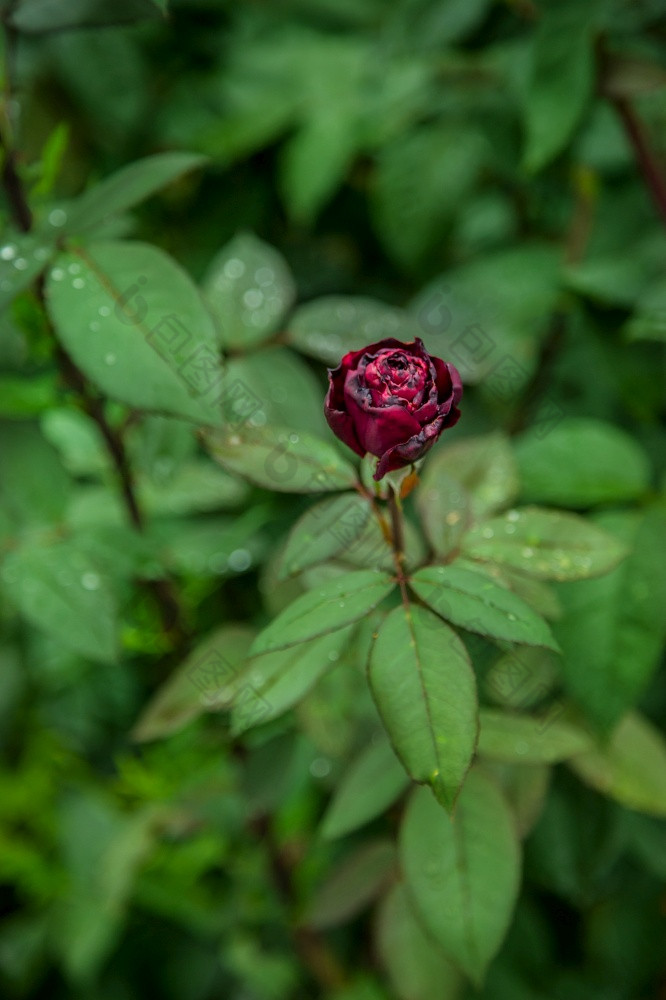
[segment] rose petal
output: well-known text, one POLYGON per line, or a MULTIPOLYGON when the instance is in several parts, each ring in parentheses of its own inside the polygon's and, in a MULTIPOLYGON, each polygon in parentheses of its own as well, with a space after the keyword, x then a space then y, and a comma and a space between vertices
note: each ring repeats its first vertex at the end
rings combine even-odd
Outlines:
POLYGON ((333 410, 325 406, 324 413, 327 421, 333 433, 357 454, 363 458, 366 452, 359 441, 353 421, 349 414, 338 410, 333 410))
POLYGON ((420 431, 420 425, 406 408, 399 406, 361 408, 352 397, 347 396, 347 410, 353 421, 359 441, 366 451, 379 457, 395 445, 406 441, 420 431))

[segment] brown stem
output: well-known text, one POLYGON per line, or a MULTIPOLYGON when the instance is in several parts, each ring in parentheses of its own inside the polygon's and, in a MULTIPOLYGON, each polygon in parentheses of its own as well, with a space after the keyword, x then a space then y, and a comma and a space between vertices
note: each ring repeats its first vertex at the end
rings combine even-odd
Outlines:
POLYGON ((56 348, 56 360, 64 383, 79 397, 83 409, 97 425, 109 451, 117 472, 125 505, 131 522, 136 529, 140 531, 144 529, 144 520, 137 500, 128 459, 121 437, 108 421, 104 412, 102 400, 91 392, 83 375, 63 348, 59 344, 56 348))
POLYGON ((23 189, 16 167, 16 158, 14 152, 8 149, 7 145, 2 140, 3 157, 1 182, 6 194, 9 206, 17 226, 22 232, 28 233, 32 226, 32 214, 26 200, 23 189))
POLYGON ((409 610, 409 597, 407 589, 407 578, 405 572, 404 534, 401 508, 397 494, 393 486, 389 486, 388 501, 388 507, 391 519, 392 533, 392 545, 398 583, 400 588, 403 604, 409 610))
MULTIPOLYGON (((326 992, 343 988, 347 982, 347 976, 341 964, 321 933, 304 925, 291 925, 291 933, 295 949, 305 967, 320 987, 326 992)), ((294 862, 287 852, 277 844, 268 817, 262 816, 254 821, 254 829, 266 848, 275 886, 285 905, 292 911, 297 901, 293 881, 294 862)))
POLYGON ((666 175, 662 166, 650 143, 647 132, 644 126, 629 100, 619 95, 610 95, 610 99, 614 106, 622 123, 633 148, 636 159, 639 165, 645 181, 662 220, 666 225, 666 175))
MULTIPOLYGON (((55 331, 49 321, 49 330, 55 343, 55 357, 63 382, 77 395, 83 409, 96 424, 103 438, 117 473, 124 504, 131 522, 135 529, 141 532, 144 528, 144 519, 138 502, 129 461, 121 433, 112 426, 105 413, 103 399, 90 388, 83 374, 59 343, 55 331)), ((187 639, 180 602, 171 582, 167 580, 144 580, 144 586, 150 593, 158 609, 163 631, 176 651, 183 650, 187 639)), ((3 155, 2 169, 0 179, 17 226, 26 233, 31 231, 33 222, 32 216, 19 175, 16 170, 14 153, 4 139, 0 139, 3 155)), ((43 275, 35 283, 36 293, 48 323, 43 275)))

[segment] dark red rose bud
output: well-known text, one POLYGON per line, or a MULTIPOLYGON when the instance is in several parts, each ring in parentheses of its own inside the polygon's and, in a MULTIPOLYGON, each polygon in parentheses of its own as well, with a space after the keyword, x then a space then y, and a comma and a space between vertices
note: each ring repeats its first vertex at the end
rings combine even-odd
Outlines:
POLYGON ((379 458, 374 478, 378 482, 386 473, 413 463, 429 450, 445 428, 454 426, 460 415, 457 405, 462 395, 462 383, 458 372, 454 366, 428 354, 420 338, 408 344, 390 338, 345 355, 337 368, 329 370, 329 388, 325 403, 325 416, 335 435, 362 457, 369 452, 379 458))

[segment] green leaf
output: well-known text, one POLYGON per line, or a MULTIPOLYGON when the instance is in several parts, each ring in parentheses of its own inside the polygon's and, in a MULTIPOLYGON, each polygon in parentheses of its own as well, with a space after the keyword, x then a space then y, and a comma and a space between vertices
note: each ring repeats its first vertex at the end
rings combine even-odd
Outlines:
POLYGON ((595 2, 580 4, 575 0, 561 0, 556 4, 549 4, 540 16, 535 36, 531 72, 527 85, 524 110, 527 139, 524 159, 526 168, 533 172, 541 169, 565 147, 582 118, 592 97, 594 84, 594 24, 597 7, 595 2))
POLYGON ((49 409, 43 416, 40 423, 41 429, 45 437, 57 450, 64 466, 71 475, 98 477, 109 470, 111 462, 104 440, 98 426, 91 417, 77 409, 57 406, 49 409))
POLYGON ((159 11, 152 0, 115 0, 111 6, 104 0, 22 0, 10 16, 10 22, 17 30, 30 33, 61 31, 67 29, 107 25, 127 24, 159 15, 159 11))
POLYGON ((579 516, 532 507, 523 507, 473 527, 464 538, 462 544, 463 554, 482 562, 493 562, 513 568, 538 579, 577 580, 606 573, 626 556, 626 548, 616 538, 579 516))
POLYGON ((540 338, 546 333, 548 320, 560 294, 560 259, 558 251, 549 245, 534 243, 490 253, 446 272, 425 286, 410 305, 410 312, 416 319, 426 346, 431 353, 454 363, 466 384, 481 384, 481 392, 502 419, 506 419, 507 406, 514 405, 538 362, 540 338))
MULTIPOLYGON (((469 563, 474 569, 482 568, 492 576, 512 590, 536 611, 546 619, 557 620, 562 616, 562 608, 557 594, 553 586, 535 578, 526 575, 522 572, 503 565, 501 569, 491 564, 469 563)), ((458 559, 459 565, 468 565, 468 560, 458 559)))
POLYGON ((359 296, 323 296, 296 308, 288 323, 286 333, 289 342, 304 353, 333 366, 339 364, 342 356, 349 351, 361 349, 368 344, 390 337, 410 342, 422 333, 414 319, 402 310, 373 299, 359 296))
POLYGON ((204 440, 213 458, 230 471, 246 478, 257 485, 273 491, 292 493, 314 493, 347 490, 356 484, 357 476, 353 466, 342 458, 336 448, 327 442, 304 432, 290 432, 286 429, 264 426, 256 428, 246 424, 237 430, 206 433, 204 440))
POLYGON ((544 764, 505 763, 485 759, 483 765, 484 769, 497 781, 513 813, 518 835, 523 841, 538 821, 545 806, 552 768, 544 764))
POLYGON ((245 572, 257 565, 265 555, 269 540, 268 533, 263 530, 271 519, 271 513, 267 508, 251 505, 241 516, 188 519, 186 523, 179 519, 160 526, 154 526, 151 535, 159 545, 159 555, 161 564, 173 572, 196 576, 215 576, 220 578, 245 572))
POLYGON ((310 223, 343 181, 360 143, 358 120, 362 104, 360 100, 366 86, 368 60, 372 52, 364 35, 332 32, 327 35, 310 33, 301 35, 295 81, 300 100, 300 127, 282 149, 279 180, 289 215, 298 223, 310 223))
POLYGON ((4 561, 2 580, 5 592, 25 618, 71 649, 92 660, 104 662, 115 662, 118 653, 117 614, 115 598, 97 564, 74 538, 48 544, 28 542, 11 552, 4 561))
POLYGON ((54 375, 50 374, 26 377, 20 376, 0 376, 0 418, 23 419, 38 415, 56 406, 58 402, 58 387, 54 375))
POLYGON ((299 519, 290 532, 281 560, 281 577, 293 575, 308 567, 331 559, 358 541, 372 513, 369 501, 357 493, 345 493, 339 496, 327 498, 315 504, 299 519))
MULTIPOLYGON (((120 146, 127 150, 132 149, 132 140, 144 126, 152 112, 150 78, 138 32, 108 25, 103 30, 54 32, 47 42, 50 62, 61 86, 77 109, 91 139, 100 151, 100 161, 117 162, 120 146)), ((155 7, 147 0, 151 16, 155 16, 155 7)), ((104 1, 104 13, 108 21, 110 9, 104 1)), ((60 226, 67 221, 60 214, 60 226)), ((113 5, 114 12, 122 9, 113 5)))
POLYGON ((626 331, 627 338, 631 341, 644 340, 666 343, 666 280, 660 277, 644 293, 633 315, 627 324, 626 331))
POLYGON ((614 425, 588 418, 565 418, 544 437, 538 428, 528 432, 519 439, 515 447, 521 478, 521 495, 525 500, 574 507, 586 507, 601 503, 633 500, 644 494, 649 487, 650 477, 650 465, 646 455, 632 437, 614 425))
POLYGON ((297 644, 263 653, 257 653, 255 647, 261 644, 261 633, 250 651, 253 655, 242 675, 237 680, 233 691, 232 734, 237 735, 252 727, 281 715, 302 699, 325 673, 333 668, 348 647, 353 630, 353 625, 312 637, 297 644))
POLYGON ((215 465, 208 459, 192 459, 183 463, 173 477, 165 483, 159 483, 144 476, 137 477, 138 492, 142 507, 148 512, 155 515, 166 514, 177 515, 233 508, 243 503, 247 498, 249 490, 245 482, 229 475, 215 465))
POLYGON ((582 729, 570 723, 553 718, 523 715, 491 709, 481 709, 478 753, 491 759, 511 763, 539 764, 544 763, 555 763, 569 758, 588 749, 591 742, 591 736, 582 729))
POLYGON ((130 164, 91 187, 68 206, 67 213, 66 231, 77 235, 97 229, 111 216, 121 214, 186 173, 203 165, 207 160, 200 155, 181 152, 169 152, 152 155, 130 164))
POLYGON ((510 708, 524 710, 542 701, 554 688, 560 677, 560 658, 546 649, 535 647, 515 647, 496 661, 484 677, 484 691, 494 703, 510 708))
POLYGON ((116 945, 122 932, 122 925, 139 867, 154 848, 158 830, 164 822, 164 811, 158 806, 144 806, 130 815, 123 815, 115 804, 104 799, 98 793, 75 791, 64 798, 57 817, 61 854, 68 876, 67 884, 59 891, 57 899, 49 910, 51 940, 69 976, 84 988, 116 945))
POLYGON ((2 423, 0 425, 0 450, 2 470, 0 481, 0 507, 17 526, 27 527, 58 522, 63 518, 70 495, 71 481, 64 469, 55 450, 39 431, 38 427, 31 423, 2 423))
POLYGON ((222 626, 201 641, 181 665, 177 667, 144 708, 132 731, 132 739, 141 742, 163 738, 182 729, 185 725, 205 712, 218 711, 229 706, 229 702, 224 700, 221 693, 230 687, 245 661, 253 638, 253 632, 245 626, 231 623, 222 626))
POLYGON ((70 127, 68 122, 61 122, 55 125, 43 144, 39 166, 39 178, 32 188, 30 193, 33 198, 47 198, 51 196, 60 175, 70 139, 70 127))
POLYGON ((369 671, 370 685, 381 716, 395 750, 411 777, 416 781, 430 784, 438 799, 447 809, 452 810, 470 764, 476 743, 478 722, 475 679, 466 650, 456 633, 430 612, 417 606, 407 609, 399 607, 390 612, 380 627, 371 652, 369 671))
POLYGON ((590 795, 589 790, 575 781, 554 781, 545 800, 540 817, 526 844, 526 868, 534 885, 543 887, 577 906, 588 906, 590 901, 604 894, 604 889, 625 848, 624 837, 620 825, 622 817, 616 805, 598 795, 590 795))
POLYGON ((400 856, 408 890, 419 916, 428 931, 455 964, 461 967, 477 986, 481 985, 488 964, 498 950, 509 924, 519 887, 520 853, 512 815, 501 794, 492 781, 477 771, 472 771, 463 788, 453 817, 446 816, 426 789, 417 789, 410 802, 403 823, 400 839, 400 856))
POLYGON ((515 594, 491 580, 485 573, 457 566, 455 563, 448 566, 431 566, 417 571, 410 580, 410 586, 421 599, 436 613, 456 625, 492 638, 530 645, 543 646, 557 651, 557 645, 546 622, 515 594))
POLYGON ((359 620, 380 603, 395 587, 395 580, 387 574, 372 570, 363 570, 338 576, 300 596, 274 619, 258 636, 252 648, 252 655, 283 649, 341 628, 359 620))
POLYGON ((500 432, 481 437, 466 439, 437 449, 436 453, 427 461, 421 484, 416 495, 417 503, 428 538, 436 553, 445 556, 458 547, 461 539, 473 522, 511 503, 518 495, 519 487, 517 466, 508 439, 500 432))
POLYGON ((376 945, 382 964, 386 969, 397 996, 402 1000, 458 1000, 463 986, 460 975, 454 966, 425 932, 414 913, 408 894, 403 884, 397 884, 384 897, 380 905, 376 930, 376 945))
POLYGON ((327 436, 330 432, 323 413, 323 392, 321 383, 301 357, 287 347, 271 346, 244 356, 231 357, 225 367, 225 384, 228 388, 226 395, 232 407, 230 422, 249 420, 255 425, 281 426, 327 436))
POLYGON ((601 727, 608 728, 618 721, 624 712, 638 702, 659 663, 666 631, 664 612, 666 605, 666 519, 661 512, 654 510, 642 516, 627 514, 607 514, 600 522, 614 537, 630 546, 629 556, 610 573, 599 579, 561 587, 560 596, 566 613, 556 627, 556 634, 563 651, 562 669, 567 689, 589 716, 601 727))
POLYGON ((373 206, 377 229, 390 255, 401 264, 410 267, 417 267, 427 253, 438 247, 446 230, 451 224, 465 197, 474 185, 483 164, 485 145, 483 137, 469 125, 464 129, 443 126, 441 120, 433 124, 422 125, 400 134, 379 152, 373 195, 373 206))
POLYGON ((465 439, 438 449, 434 456, 427 462, 422 484, 436 484, 440 476, 453 479, 461 485, 469 498, 473 514, 476 519, 489 515, 512 503, 516 499, 519 489, 518 470, 514 456, 508 440, 502 433, 497 432, 483 437, 465 439))
POLYGON ((445 557, 458 548, 461 539, 473 522, 471 498, 459 481, 438 466, 433 468, 433 462, 428 462, 416 495, 416 502, 425 534, 435 554, 445 557))
POLYGON ((666 744, 662 735, 655 727, 638 714, 629 713, 613 732, 610 742, 571 759, 568 764, 584 782, 603 794, 631 809, 657 816, 666 816, 666 744))
POLYGON ((327 839, 334 839, 345 835, 357 829, 383 813, 402 793, 409 784, 409 779, 386 739, 382 737, 371 743, 355 760, 343 776, 324 815, 320 829, 321 835, 327 839))
POLYGON ((280 184, 290 217, 300 224, 310 224, 343 181, 353 161, 358 143, 356 123, 336 96, 336 101, 314 116, 291 138, 282 151, 280 184))
POLYGON ((489 0, 447 0, 446 4, 432 3, 406 4, 396 5, 392 10, 392 24, 399 35, 404 34, 410 38, 410 44, 421 50, 441 52, 446 50, 454 43, 459 42, 482 23, 490 5, 489 0))
POLYGON ((211 309, 218 328, 220 341, 223 347, 244 349, 258 345, 271 337, 278 329, 295 296, 295 287, 287 264, 279 252, 250 233, 240 233, 224 246, 210 264, 203 282, 204 295, 211 309))
POLYGON ((191 280, 169 257, 154 247, 140 243, 107 242, 60 255, 49 273, 46 289, 48 310, 60 341, 84 374, 107 395, 136 407, 176 414, 201 423, 220 424, 219 405, 221 370, 213 324, 191 280))
POLYGON ((369 905, 390 879, 395 866, 395 846, 391 840, 373 840, 362 844, 346 855, 342 861, 334 867, 323 884, 316 890, 302 918, 302 922, 311 927, 321 929, 332 927, 346 922, 369 905))

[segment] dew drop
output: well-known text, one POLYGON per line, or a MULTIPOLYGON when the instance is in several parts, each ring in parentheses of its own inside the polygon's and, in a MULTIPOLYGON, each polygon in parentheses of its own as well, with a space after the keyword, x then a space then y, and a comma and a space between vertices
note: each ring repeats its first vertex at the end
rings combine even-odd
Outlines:
POLYGON ((492 538, 494 533, 492 528, 488 527, 484 527, 481 532, 482 537, 488 539, 492 538))
POLYGON ((229 567, 236 572, 242 572, 248 569, 252 563, 252 557, 250 552, 246 549, 241 548, 232 551, 228 558, 229 567))
POLYGON ((448 525, 454 525, 460 521, 461 517, 460 513, 453 511, 455 512, 450 512, 446 514, 445 520, 448 525))
POLYGON ((534 554, 534 550, 529 547, 524 547, 521 551, 521 555, 525 558, 531 558, 534 554))
POLYGON ((241 444, 241 438, 237 435, 232 435, 227 439, 227 443, 232 446, 237 446, 241 444))
POLYGON ((98 314, 103 317, 107 317, 111 315, 111 311, 110 307, 106 306, 100 306, 98 310, 98 314))
POLYGON ((291 433, 290 435, 289 433, 289 442, 293 444, 297 444, 300 440, 299 435, 295 433, 291 433))
POLYGON ((328 657, 329 661, 334 662, 338 660, 339 658, 339 652, 335 650, 332 650, 332 651, 328 653, 328 657))
POLYGON ((84 589, 91 591, 98 590, 101 583, 99 575, 93 572, 85 572, 81 578, 81 583, 84 589))
POLYGON ((0 259, 7 261, 13 260, 16 255, 17 251, 17 247, 12 244, 8 244, 0 248, 0 259))
POLYGON ((517 620, 516 615, 512 613, 508 613, 507 617, 509 621, 514 622, 517 620))
POLYGON ((274 273, 269 267, 260 267, 255 274, 255 280, 257 284, 264 287, 274 282, 274 273))
POLYGON ((225 555, 221 554, 216 554, 209 559, 207 564, 210 571, 216 574, 224 573, 228 567, 228 561, 225 555))
POLYGON ((316 778, 324 778, 331 772, 331 766, 330 761, 323 757, 313 759, 309 769, 312 776, 316 778))
POLYGON ((41 261, 46 260, 50 253, 49 247, 39 247, 34 250, 34 256, 36 260, 41 261))
POLYGON ((48 222, 54 227, 60 227, 64 225, 67 220, 67 214, 63 209, 57 208, 51 211, 48 216, 48 222))
POLYGON ((89 326, 90 331, 93 332, 98 332, 100 328, 100 325, 98 321, 92 321, 89 326))
POLYGON ((518 510, 510 510, 506 516, 508 521, 513 522, 518 521, 520 516, 518 510))
POLYGON ((22 271, 27 269, 28 263, 26 259, 22 257, 17 257, 13 262, 13 266, 18 270, 22 271))
POLYGON ((76 277, 72 283, 73 287, 77 289, 81 289, 85 287, 85 280, 80 277, 76 277))
POLYGON ((117 359, 115 354, 111 353, 107 353, 104 359, 104 363, 108 366, 112 366, 116 364, 117 359))
POLYGON ((514 749, 517 754, 522 756, 527 754, 529 752, 529 748, 528 744, 523 741, 517 741, 514 745, 514 749))
POLYGON ((262 305, 264 301, 264 294, 260 289, 250 288, 243 294, 243 302, 248 309, 256 309, 262 305))
POLYGON ((65 276, 65 271, 61 268, 56 267, 52 269, 51 274, 51 278, 55 281, 61 281, 65 276))
POLYGON ((244 274, 246 269, 243 261, 237 258, 231 258, 224 264, 223 272, 226 277, 233 279, 238 279, 244 274))
POLYGON ((81 271, 81 265, 77 262, 73 262, 67 268, 68 272, 72 275, 78 275, 81 271))

